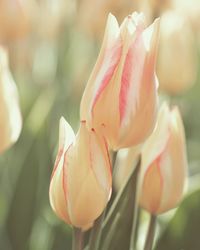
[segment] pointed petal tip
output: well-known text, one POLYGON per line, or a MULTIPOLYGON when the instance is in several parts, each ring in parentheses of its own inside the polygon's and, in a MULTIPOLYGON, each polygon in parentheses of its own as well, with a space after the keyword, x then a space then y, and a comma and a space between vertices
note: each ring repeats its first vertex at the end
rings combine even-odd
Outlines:
POLYGON ((138 12, 136 11, 132 13, 131 16, 133 20, 134 20, 136 24, 140 23, 145 24, 146 23, 146 19, 144 13, 142 12, 138 12))
POLYGON ((106 31, 111 31, 109 32, 116 33, 119 29, 119 25, 117 20, 115 16, 111 13, 109 13, 108 16, 107 20, 106 31))
POLYGON ((165 100, 161 105, 159 109, 159 113, 163 116, 171 114, 170 113, 170 109, 168 104, 165 100))
POLYGON ((155 19, 152 25, 153 27, 154 25, 154 32, 159 38, 160 26, 161 18, 159 17, 155 19))
POLYGON ((60 149, 65 146, 68 147, 73 141, 75 137, 74 131, 73 130, 69 124, 65 119, 63 116, 60 118, 59 129, 59 149, 60 149))
POLYGON ((159 37, 159 31, 160 23, 160 19, 157 18, 150 26, 146 28, 143 34, 143 38, 146 49, 146 50, 151 52, 152 54, 156 54, 157 52, 159 37))

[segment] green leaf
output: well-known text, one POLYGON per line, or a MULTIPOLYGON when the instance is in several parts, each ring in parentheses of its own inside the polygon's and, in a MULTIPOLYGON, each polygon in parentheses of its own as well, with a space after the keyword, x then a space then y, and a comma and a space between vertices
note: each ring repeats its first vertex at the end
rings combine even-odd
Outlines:
POLYGON ((128 250, 129 248, 132 226, 134 210, 135 197, 136 193, 135 190, 140 162, 139 161, 138 165, 129 178, 123 189, 117 195, 113 203, 113 204, 108 212, 107 216, 105 220, 103 232, 103 238, 100 249, 103 250, 128 250))

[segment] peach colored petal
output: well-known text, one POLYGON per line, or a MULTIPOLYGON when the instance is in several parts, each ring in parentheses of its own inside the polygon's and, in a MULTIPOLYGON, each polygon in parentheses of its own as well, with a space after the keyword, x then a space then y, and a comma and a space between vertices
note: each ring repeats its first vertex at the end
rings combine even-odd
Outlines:
POLYGON ((142 195, 140 201, 141 206, 143 207, 153 214, 156 213, 160 205, 162 196, 163 178, 161 175, 159 164, 159 157, 157 160, 151 164, 145 174, 142 187, 142 195))

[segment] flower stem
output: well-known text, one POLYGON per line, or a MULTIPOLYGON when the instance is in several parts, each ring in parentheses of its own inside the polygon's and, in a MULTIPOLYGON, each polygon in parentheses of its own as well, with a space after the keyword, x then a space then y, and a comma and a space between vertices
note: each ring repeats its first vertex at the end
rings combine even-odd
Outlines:
POLYGON ((105 250, 109 249, 111 241, 113 238, 116 230, 115 230, 118 224, 120 217, 120 213, 117 213, 112 223, 111 227, 106 236, 103 242, 102 248, 101 249, 105 250))
POLYGON ((90 235, 89 244, 89 248, 87 249, 92 250, 98 250, 99 246, 102 233, 102 223, 104 219, 105 215, 105 211, 106 213, 105 209, 104 211, 101 215, 95 222, 90 235))
MULTIPOLYGON (((105 218, 106 210, 107 212, 107 207, 106 207, 100 217, 96 220, 92 229, 91 232, 89 241, 88 250, 98 250, 100 243, 100 241, 102 233, 103 222, 105 218)), ((114 167, 117 155, 117 150, 116 152, 112 152, 112 170, 114 167)))
POLYGON ((73 233, 73 239, 72 250, 82 250, 84 246, 84 234, 81 229, 75 228, 74 226, 73 233))
POLYGON ((145 243, 144 250, 152 250, 154 238, 156 225, 156 216, 152 214, 151 213, 151 217, 150 219, 148 231, 145 243))
POLYGON ((135 184, 133 188, 134 203, 133 210, 133 215, 132 226, 130 242, 130 246, 129 250, 134 250, 135 248, 136 230, 137 221, 138 213, 138 205, 139 187, 140 176, 141 160, 141 154, 139 157, 137 166, 135 170, 135 184))

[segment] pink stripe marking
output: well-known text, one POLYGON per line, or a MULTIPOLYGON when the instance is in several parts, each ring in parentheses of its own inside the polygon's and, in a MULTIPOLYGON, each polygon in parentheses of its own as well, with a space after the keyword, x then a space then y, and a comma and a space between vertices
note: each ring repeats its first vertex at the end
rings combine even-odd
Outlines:
POLYGON ((55 172, 56 171, 59 164, 59 163, 64 151, 64 145, 61 149, 60 151, 59 149, 59 151, 56 158, 53 170, 51 176, 50 180, 52 180, 53 176, 54 176, 55 172))
POLYGON ((71 144, 66 151, 64 155, 63 170, 62 168, 63 173, 62 184, 64 192, 65 195, 64 195, 67 202, 67 177, 66 179, 67 175, 66 171, 65 166, 67 159, 67 154, 69 150, 72 145, 73 144, 71 144))
POLYGON ((126 111, 127 104, 127 100, 130 87, 133 83, 131 82, 133 73, 134 73, 134 66, 137 62, 138 51, 137 50, 139 46, 138 45, 140 42, 141 44, 141 37, 143 29, 142 30, 139 26, 136 32, 136 36, 135 39, 132 44, 128 51, 125 61, 121 79, 121 87, 119 97, 119 104, 120 120, 120 124, 123 119, 126 111))
POLYGON ((119 41, 118 39, 111 49, 107 49, 107 50, 105 53, 105 54, 101 67, 98 72, 97 77, 98 78, 102 71, 102 76, 100 76, 100 85, 96 93, 95 92, 95 97, 92 106, 92 114, 93 112, 94 106, 95 106, 103 91, 109 83, 112 78, 115 71, 119 63, 121 56, 122 47, 119 41), (106 64, 106 61, 109 62, 109 65, 105 70, 102 70, 103 66, 106 64), (120 46, 118 45, 120 44, 120 46))
POLYGON ((121 82, 121 86, 119 98, 119 106, 120 118, 120 122, 121 122, 124 116, 127 104, 127 98, 130 85, 132 66, 133 62, 132 53, 131 49, 130 49, 127 55, 123 70, 121 82))

